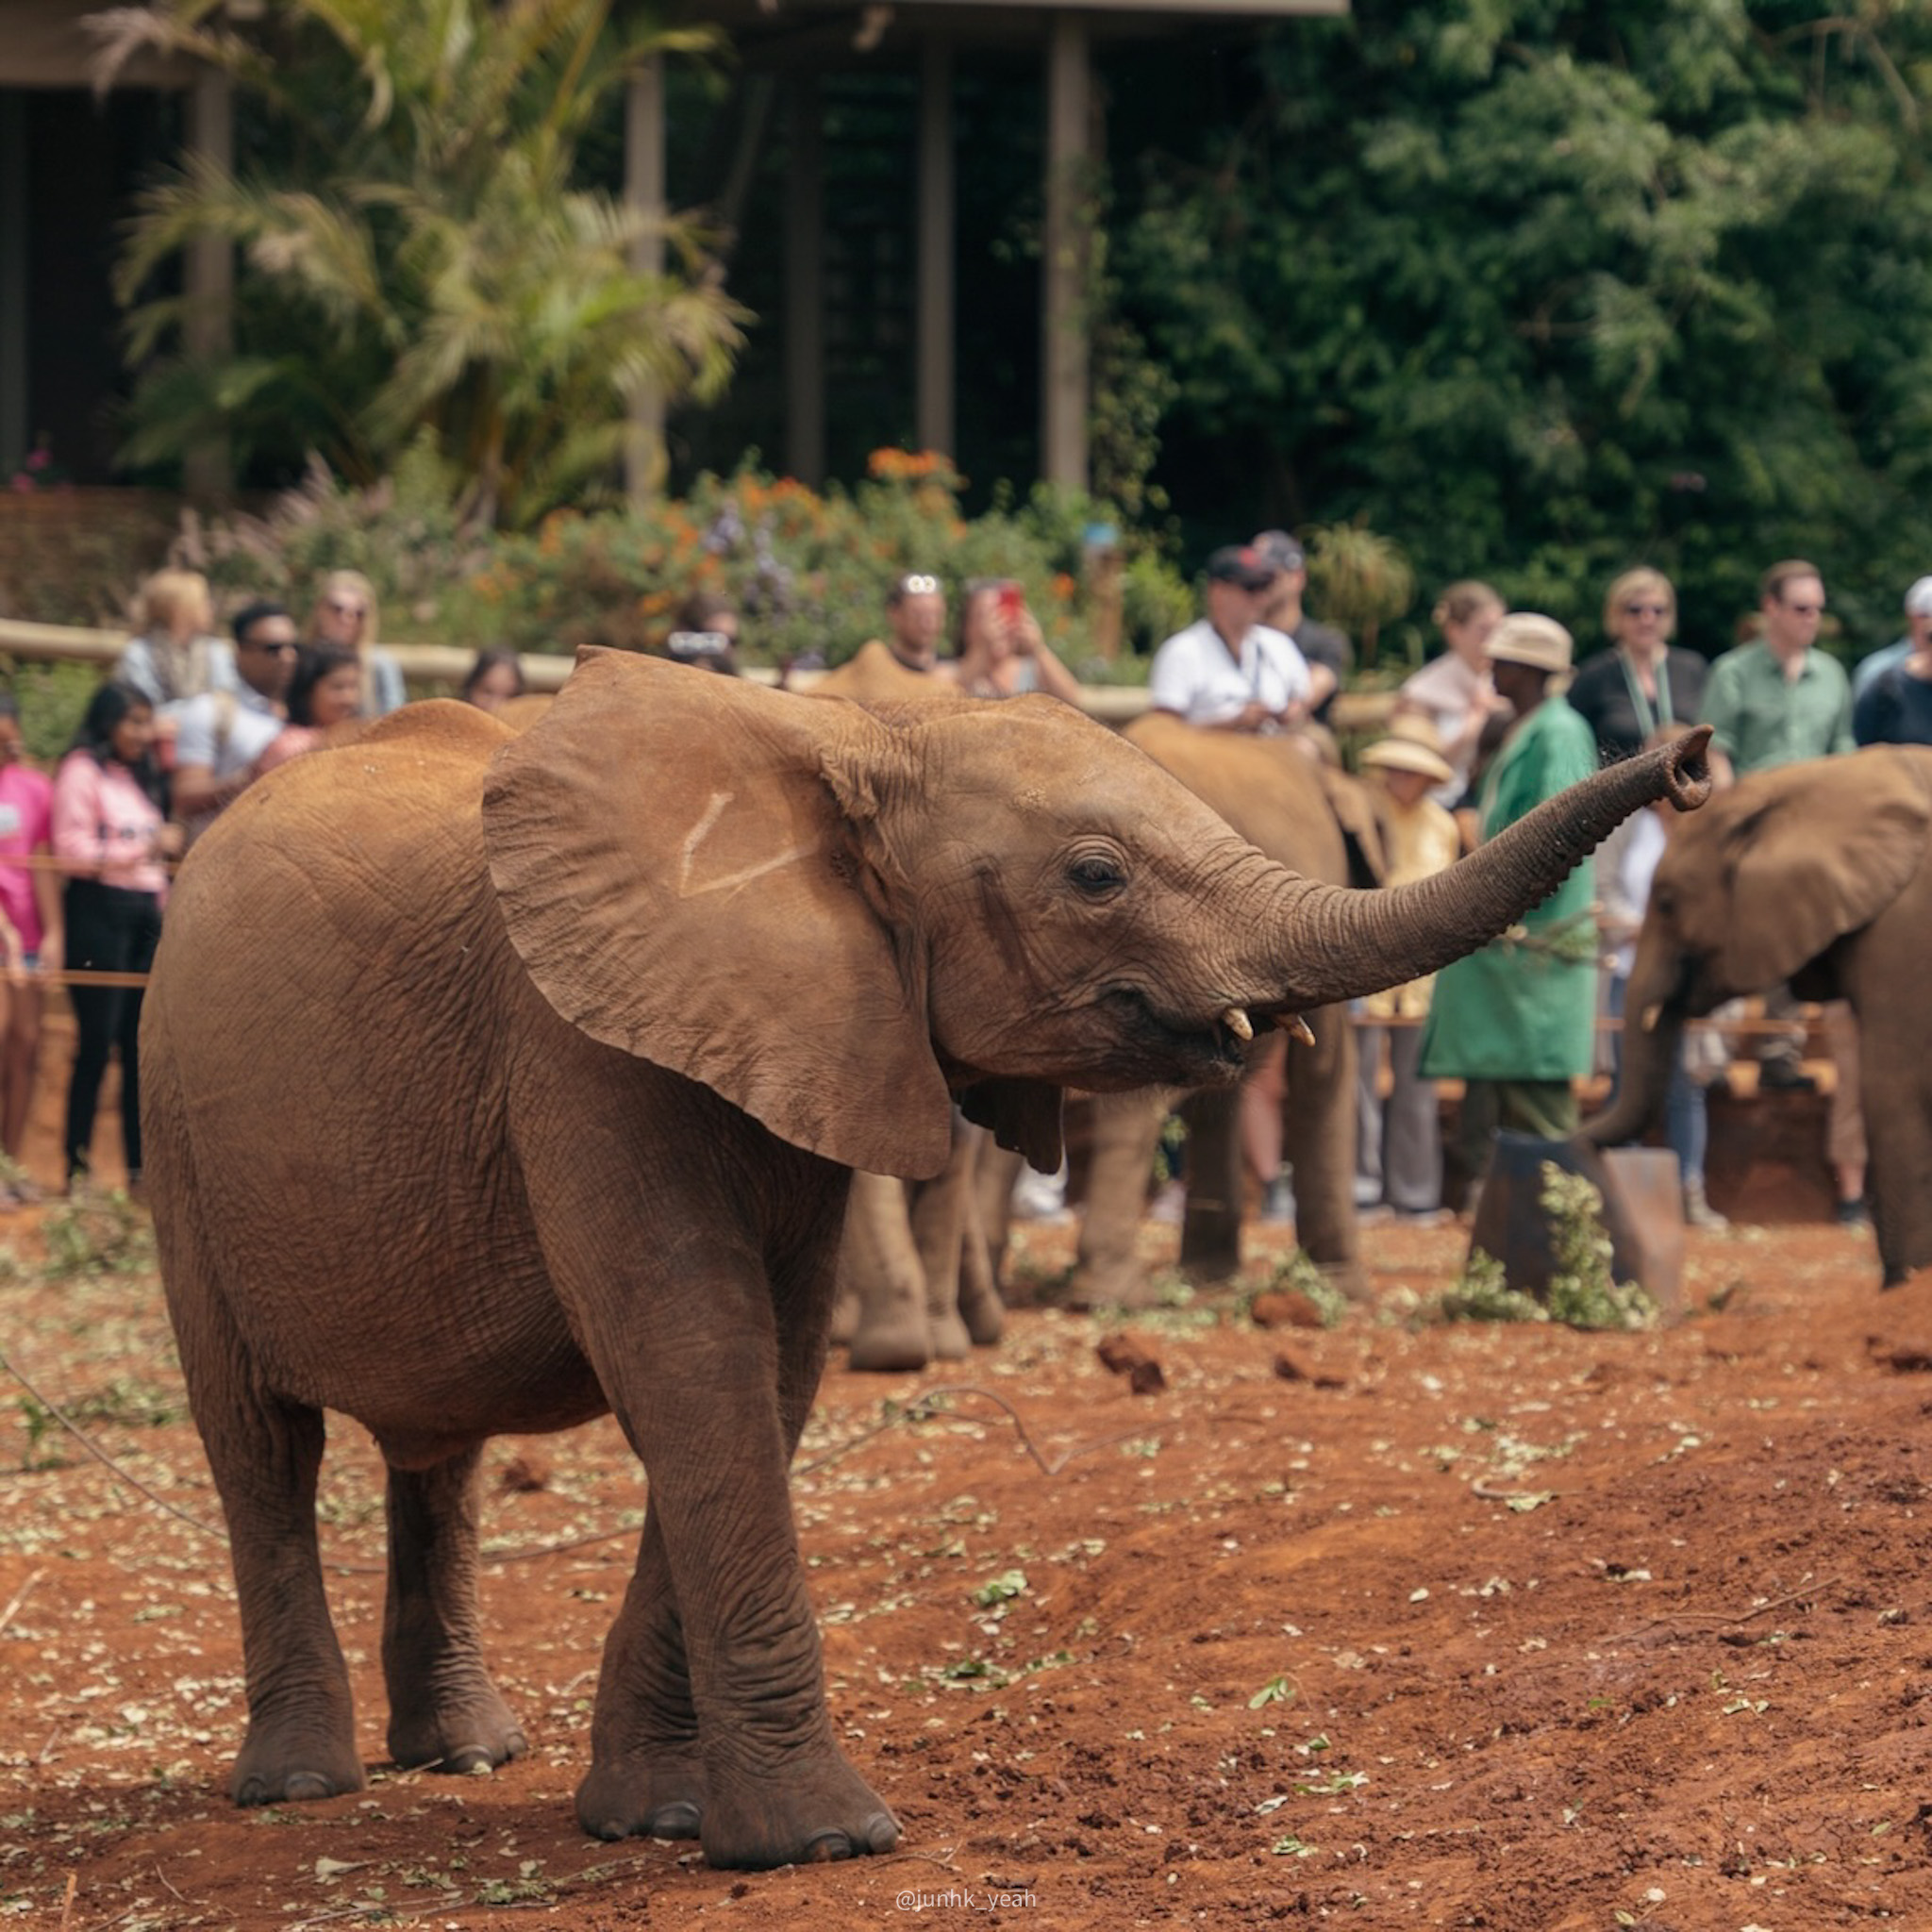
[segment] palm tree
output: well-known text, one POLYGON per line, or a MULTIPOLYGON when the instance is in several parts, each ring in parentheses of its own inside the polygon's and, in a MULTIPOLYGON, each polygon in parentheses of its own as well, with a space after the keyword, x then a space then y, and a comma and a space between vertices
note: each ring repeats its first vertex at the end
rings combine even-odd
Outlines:
POLYGON ((622 444, 628 406, 643 391, 709 400, 729 377, 745 314, 725 295, 701 233, 682 221, 666 224, 665 273, 639 274, 632 262, 649 218, 572 177, 577 144, 597 107, 649 56, 709 48, 710 33, 613 26, 610 0, 274 0, 258 19, 238 21, 223 0, 157 0, 94 16, 104 85, 138 47, 162 48, 217 65, 263 108, 263 158, 233 173, 195 162, 142 192, 117 268, 131 361, 141 372, 125 456, 136 462, 173 458, 214 431, 245 454, 314 450, 349 479, 371 482, 431 431, 470 521, 520 527, 608 475, 622 444), (232 352, 195 359, 178 345, 183 300, 143 294, 157 270, 197 236, 225 237, 243 252, 232 352))

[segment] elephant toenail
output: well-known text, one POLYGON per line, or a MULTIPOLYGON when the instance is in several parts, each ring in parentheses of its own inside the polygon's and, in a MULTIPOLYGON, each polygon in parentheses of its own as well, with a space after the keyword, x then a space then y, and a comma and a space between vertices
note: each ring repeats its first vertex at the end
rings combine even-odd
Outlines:
POLYGON ((865 1842, 872 1853, 880 1854, 890 1851, 896 1845, 900 1836, 900 1827, 895 1818, 887 1811, 874 1815, 865 1827, 865 1842))
POLYGON ((298 1803, 323 1799, 334 1795, 334 1787, 330 1781, 316 1774, 295 1774, 289 1777, 285 1785, 284 1795, 287 1801, 298 1803))
POLYGON ((690 1840, 699 1837, 701 1820, 697 1806, 688 1801, 677 1801, 661 1806, 652 1812, 645 1821, 644 1836, 661 1840, 690 1840))
POLYGON ((491 1770, 494 1760, 488 1747, 480 1744, 473 1744, 446 1752, 438 1768, 451 1774, 465 1774, 491 1770))
POLYGON ((255 1807, 270 1803, 270 1794, 266 1781, 258 1775, 253 1775, 243 1782, 234 1795, 237 1806, 243 1807, 255 1807))
POLYGON ((530 1748, 526 1736, 519 1730, 512 1730, 507 1736, 504 1746, 505 1756, 504 1761, 510 1761, 527 1755, 530 1748))
POLYGON ((848 1835, 841 1830, 825 1830, 813 1835, 807 1841, 801 1862, 828 1862, 848 1859, 855 1856, 854 1846, 848 1835))

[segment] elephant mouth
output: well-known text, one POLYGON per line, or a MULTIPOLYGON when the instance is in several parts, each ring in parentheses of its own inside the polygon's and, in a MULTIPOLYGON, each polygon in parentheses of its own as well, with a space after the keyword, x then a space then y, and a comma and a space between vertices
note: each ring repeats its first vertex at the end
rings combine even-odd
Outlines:
POLYGON ((1108 1002, 1124 1010, 1125 1031, 1140 1051, 1163 1063, 1163 1075, 1178 1084, 1204 1085, 1229 1083, 1239 1078, 1245 1068, 1254 1037, 1277 1024, 1293 1032, 1301 1021, 1228 1004, 1208 1014, 1179 1016, 1159 1008, 1141 988, 1120 987, 1109 990, 1108 1002))

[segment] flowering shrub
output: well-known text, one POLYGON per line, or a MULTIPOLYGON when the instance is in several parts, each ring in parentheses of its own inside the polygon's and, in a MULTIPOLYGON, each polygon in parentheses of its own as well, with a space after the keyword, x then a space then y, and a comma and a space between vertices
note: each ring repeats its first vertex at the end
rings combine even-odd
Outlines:
POLYGON ((463 530, 447 506, 427 452, 372 491, 347 491, 321 468, 262 515, 185 523, 173 560, 204 571, 227 596, 277 594, 302 612, 326 570, 354 567, 372 577, 383 600, 385 632, 393 639, 569 652, 587 642, 645 649, 661 642, 685 598, 696 590, 721 590, 740 607, 745 661, 772 664, 810 656, 840 663, 881 629, 888 587, 911 570, 939 575, 955 600, 965 580, 988 575, 1020 579, 1051 645, 1082 678, 1138 677, 1133 651, 1149 649, 1191 615, 1187 586, 1146 546, 1133 553, 1120 579, 1124 610, 1120 666, 1099 663, 1092 641, 1097 602, 1083 539, 1102 513, 1087 500, 1041 488, 1020 508, 1003 500, 970 520, 959 508, 965 479, 938 453, 878 450, 856 489, 817 491, 747 463, 730 477, 702 476, 686 496, 635 508, 555 511, 531 532, 489 534, 463 530))

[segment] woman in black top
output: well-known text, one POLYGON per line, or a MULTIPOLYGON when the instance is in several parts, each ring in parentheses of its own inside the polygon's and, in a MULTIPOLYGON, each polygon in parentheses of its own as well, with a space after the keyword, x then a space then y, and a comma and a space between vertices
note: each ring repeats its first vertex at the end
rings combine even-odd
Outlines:
POLYGON ((1577 673, 1568 693, 1570 703, 1592 727, 1605 763, 1631 757, 1657 732, 1672 724, 1695 723, 1700 714, 1708 663, 1698 653, 1670 644, 1676 619, 1674 592, 1668 579, 1652 568, 1641 567, 1624 573, 1609 586, 1603 623, 1612 647, 1588 659, 1577 673))

